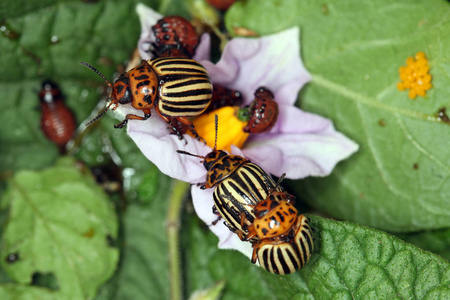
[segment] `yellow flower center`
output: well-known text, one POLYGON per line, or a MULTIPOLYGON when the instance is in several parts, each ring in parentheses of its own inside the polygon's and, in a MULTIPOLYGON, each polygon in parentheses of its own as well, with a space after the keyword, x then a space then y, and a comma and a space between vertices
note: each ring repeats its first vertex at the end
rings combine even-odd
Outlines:
POLYGON ((414 99, 418 96, 426 97, 426 91, 432 87, 431 83, 431 75, 427 72, 429 72, 428 60, 425 56, 424 52, 419 52, 414 56, 416 58, 410 57, 406 60, 406 66, 400 66, 399 71, 401 81, 397 85, 398 90, 402 91, 406 89, 409 89, 408 95, 410 99, 414 99))
POLYGON ((227 106, 218 109, 206 114, 203 114, 192 121, 198 134, 205 139, 207 145, 213 148, 215 141, 215 115, 218 115, 217 149, 230 152, 231 146, 232 144, 241 149, 250 134, 243 131, 243 129, 246 126, 247 122, 242 121, 237 118, 237 113, 240 107, 233 107, 227 106))

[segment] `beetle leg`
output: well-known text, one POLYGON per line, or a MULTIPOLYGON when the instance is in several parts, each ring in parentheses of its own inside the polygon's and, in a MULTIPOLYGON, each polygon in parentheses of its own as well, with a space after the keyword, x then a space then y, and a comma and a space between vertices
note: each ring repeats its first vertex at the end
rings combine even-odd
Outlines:
POLYGON ((203 142, 206 146, 206 140, 198 135, 198 134, 194 128, 195 128, 194 125, 191 125, 189 130, 191 131, 191 132, 197 140, 203 142))
POLYGON ((183 140, 185 141, 185 145, 187 144, 187 140, 184 137, 182 133, 181 131, 180 133, 180 128, 175 124, 174 124, 172 120, 177 120, 184 124, 184 122, 181 122, 180 118, 179 117, 173 118, 161 114, 157 107, 155 107, 155 110, 160 117, 167 123, 168 123, 173 133, 175 133, 178 137, 179 140, 183 140))
POLYGON ((256 232, 254 229, 254 228, 253 224, 248 226, 244 223, 247 219, 245 212, 240 212, 241 222, 240 226, 241 224, 242 231, 241 231, 237 233, 239 237, 242 241, 248 241, 255 237, 256 236, 256 232), (247 230, 248 232, 249 233, 245 233, 244 230, 247 230))
MULTIPOLYGON (((239 238, 243 241, 249 241, 255 237, 257 236, 253 225, 251 225, 247 227, 248 232, 246 235, 246 233, 242 231, 238 233, 239 238)), ((242 226, 241 227, 242 229, 242 226)))
MULTIPOLYGON (((167 118, 167 122, 171 128, 174 134, 175 133, 177 135, 179 140, 184 140, 186 146, 187 143, 187 141, 184 137, 183 134, 177 126, 173 123, 171 118, 167 118)), ((178 118, 174 118, 172 119, 178 120, 178 118)))
POLYGON ((189 129, 196 139, 200 141, 204 142, 205 146, 206 145, 206 141, 201 137, 198 134, 195 130, 195 128, 192 122, 188 118, 184 117, 177 117, 176 119, 181 123, 186 125, 189 126, 189 129))
POLYGON ((295 197, 287 192, 286 191, 280 192, 272 189, 272 190, 269 191, 269 195, 271 195, 275 197, 277 196, 284 200, 285 201, 289 203, 294 205, 296 201, 295 202, 295 197))
POLYGON ((205 182, 203 183, 197 183, 197 186, 201 187, 199 188, 203 190, 205 189, 210 188, 212 187, 210 186, 205 182))
POLYGON ((254 265, 256 262, 258 257, 257 256, 257 252, 259 248, 259 244, 261 243, 258 242, 254 243, 253 244, 253 251, 251 261, 254 265))
POLYGON ((221 220, 221 216, 219 216, 210 224, 213 226, 217 225, 217 223, 221 220))
POLYGON ((116 128, 122 128, 129 122, 127 121, 131 119, 140 120, 146 120, 151 117, 151 113, 149 109, 148 112, 145 109, 144 111, 144 117, 135 115, 133 114, 128 114, 126 115, 124 120, 120 123, 113 126, 116 128))
POLYGON ((221 216, 217 209, 215 205, 213 205, 212 210, 213 214, 217 215, 218 216, 217 219, 212 222, 213 227, 214 226, 221 220, 221 216))

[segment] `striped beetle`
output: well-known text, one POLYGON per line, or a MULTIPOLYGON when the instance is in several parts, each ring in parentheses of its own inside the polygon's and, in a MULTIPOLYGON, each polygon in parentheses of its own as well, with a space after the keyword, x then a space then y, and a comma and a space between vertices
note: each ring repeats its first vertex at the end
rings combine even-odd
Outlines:
POLYGON ((203 158, 203 165, 207 171, 206 181, 200 185, 200 189, 215 188, 213 195, 214 203, 213 212, 218 214, 225 220, 225 224, 230 230, 238 235, 241 240, 251 242, 253 247, 252 264, 258 260, 261 267, 272 273, 284 275, 292 273, 302 268, 308 261, 313 250, 312 236, 308 218, 303 215, 297 215, 297 211, 293 205, 295 198, 284 190, 280 183, 284 176, 276 183, 269 174, 256 164, 241 156, 229 154, 222 150, 217 150, 217 129, 218 123, 216 114, 216 141, 213 150, 205 156, 197 155, 177 149, 177 153, 203 158))
POLYGON ((199 138, 192 123, 188 118, 200 115, 209 105, 212 95, 212 85, 206 69, 199 63, 192 59, 182 58, 166 57, 144 61, 138 66, 122 74, 112 85, 96 68, 84 62, 80 63, 100 75, 112 89, 110 96, 111 101, 108 106, 86 125, 87 126, 99 119, 113 105, 112 111, 116 109, 119 104, 126 104, 130 103, 133 108, 143 111, 144 117, 128 113, 122 122, 113 127, 120 128, 125 126, 129 119, 146 120, 151 117, 151 109, 154 108, 158 115, 169 124, 180 140, 184 137, 179 130, 180 126, 174 124, 174 120, 187 125, 194 135, 199 138))

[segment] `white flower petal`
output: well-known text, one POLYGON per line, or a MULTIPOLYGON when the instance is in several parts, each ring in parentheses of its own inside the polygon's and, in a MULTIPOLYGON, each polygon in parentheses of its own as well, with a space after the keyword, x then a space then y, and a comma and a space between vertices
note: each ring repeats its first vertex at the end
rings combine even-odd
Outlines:
POLYGON ((204 182, 206 172, 203 166, 200 162, 203 159, 177 153, 176 150, 183 150, 195 154, 203 156, 210 152, 212 149, 186 134, 184 136, 187 141, 187 146, 183 140, 180 141, 177 136, 169 133, 168 126, 154 111, 152 117, 146 121, 136 120, 129 120, 127 127, 128 133, 144 155, 159 168, 159 170, 170 177, 192 183, 204 182))
POLYGON ((219 62, 215 65, 207 61, 201 61, 210 74, 213 83, 219 84, 241 92, 243 96, 245 104, 249 104, 253 99, 254 92, 258 87, 263 86, 271 90, 280 104, 288 104, 292 105, 295 103, 299 89, 312 78, 305 68, 300 58, 300 49, 298 41, 299 37, 299 31, 298 26, 275 34, 266 36, 259 38, 236 38, 231 40, 226 46, 219 62))
POLYGON ((293 106, 281 106, 280 109, 279 121, 276 125, 269 133, 258 135, 253 135, 251 140, 247 141, 246 147, 242 150, 245 156, 262 167, 266 171, 277 176, 286 173, 286 178, 295 179, 303 178, 309 176, 328 176, 338 162, 348 157, 358 150, 358 145, 339 132, 336 131, 331 121, 315 114, 305 112, 293 106))

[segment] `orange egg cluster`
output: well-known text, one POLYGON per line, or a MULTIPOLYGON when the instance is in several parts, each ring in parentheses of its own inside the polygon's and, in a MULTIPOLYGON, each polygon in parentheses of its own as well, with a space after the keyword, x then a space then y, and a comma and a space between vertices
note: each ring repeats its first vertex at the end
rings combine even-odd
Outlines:
POLYGON ((408 95, 410 99, 414 99, 418 96, 426 97, 426 91, 432 87, 431 80, 431 75, 427 72, 429 72, 428 60, 425 56, 424 52, 419 52, 413 57, 409 57, 406 61, 407 66, 400 66, 399 71, 401 81, 397 85, 398 90, 402 91, 408 89, 409 89, 408 95))

